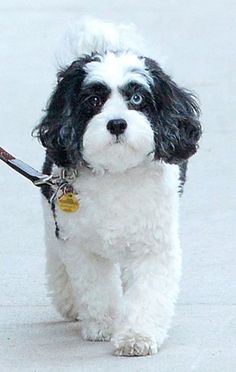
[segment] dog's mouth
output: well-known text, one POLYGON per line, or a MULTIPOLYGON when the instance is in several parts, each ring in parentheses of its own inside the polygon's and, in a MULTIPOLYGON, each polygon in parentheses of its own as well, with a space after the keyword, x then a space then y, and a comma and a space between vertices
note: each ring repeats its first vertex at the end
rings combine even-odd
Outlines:
POLYGON ((110 145, 119 144, 127 144, 127 141, 125 136, 123 135, 114 135, 111 140, 110 145))
POLYGON ((133 146, 132 145, 127 139, 124 135, 121 136, 117 136, 119 137, 113 136, 116 138, 113 138, 109 143, 107 147, 106 145, 106 148, 112 151, 112 147, 114 146, 114 149, 115 151, 119 149, 119 147, 121 152, 129 150, 130 151, 133 153, 135 153, 139 152, 138 149, 133 146))

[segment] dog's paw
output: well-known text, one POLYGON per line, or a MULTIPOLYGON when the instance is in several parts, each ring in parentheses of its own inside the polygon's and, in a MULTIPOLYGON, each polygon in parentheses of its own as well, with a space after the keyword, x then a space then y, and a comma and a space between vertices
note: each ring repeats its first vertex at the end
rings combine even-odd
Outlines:
POLYGON ((82 320, 84 321, 80 321, 80 325, 81 335, 84 340, 89 341, 110 341, 112 333, 112 327, 109 325, 103 322, 96 321, 90 320, 82 320))
POLYGON ((130 334, 117 335, 113 340, 115 347, 114 355, 119 356, 144 356, 156 354, 158 350, 157 344, 154 338, 146 336, 141 335, 143 334, 135 333, 128 333, 130 334))
POLYGON ((60 304, 56 303, 55 306, 57 310, 62 316, 64 318, 71 321, 75 321, 78 320, 78 313, 77 308, 73 305, 75 304, 70 304, 64 305, 66 304, 60 304))

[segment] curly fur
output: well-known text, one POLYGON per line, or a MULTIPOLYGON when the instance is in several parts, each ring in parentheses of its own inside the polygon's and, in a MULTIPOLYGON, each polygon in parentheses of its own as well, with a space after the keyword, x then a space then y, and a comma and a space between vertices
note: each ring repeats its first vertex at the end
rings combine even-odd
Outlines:
MULTIPOLYGON (((186 160, 197 151, 198 144, 201 134, 201 127, 199 121, 199 108, 195 97, 191 92, 179 87, 173 82, 169 76, 165 74, 157 63, 149 58, 145 58, 145 65, 150 74, 153 79, 154 83, 151 87, 152 93, 150 104, 143 108, 143 112, 146 114, 150 121, 155 135, 155 158, 170 163, 178 164, 186 160)), ((58 84, 50 100, 46 111, 46 115, 40 124, 37 129, 37 134, 42 143, 49 151, 49 155, 58 166, 67 167, 76 167, 78 160, 82 160, 81 151, 82 142, 81 141, 87 124, 95 113, 82 104, 83 94, 81 87, 86 74, 84 67, 90 62, 99 60, 97 56, 86 56, 72 63, 69 67, 58 73, 58 84)))
POLYGON ((45 115, 35 131, 46 151, 44 173, 58 174, 62 168, 79 170, 79 176, 72 185, 80 201, 79 212, 69 214, 60 210, 56 202, 50 205, 50 199, 55 190, 48 186, 42 187, 48 261, 47 268, 48 283, 53 303, 62 316, 79 320, 82 338, 89 340, 113 340, 116 355, 146 355, 156 353, 166 337, 174 310, 181 268, 181 253, 178 236, 178 192, 185 182, 188 158, 197 151, 201 130, 198 104, 193 94, 177 85, 154 60, 144 57, 131 48, 130 39, 135 40, 135 35, 119 34, 124 29, 95 21, 79 29, 77 45, 82 49, 76 52, 77 59, 58 73, 58 83, 49 101, 45 115), (112 34, 104 31, 112 29, 112 34))

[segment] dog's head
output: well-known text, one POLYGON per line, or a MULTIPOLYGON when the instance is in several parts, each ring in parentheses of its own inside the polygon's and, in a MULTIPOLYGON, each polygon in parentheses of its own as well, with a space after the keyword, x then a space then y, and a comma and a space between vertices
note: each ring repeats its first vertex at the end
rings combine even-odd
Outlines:
POLYGON ((180 88, 166 75, 155 61, 144 57, 139 57, 131 52, 117 53, 109 52, 102 55, 95 54, 78 59, 58 75, 58 84, 49 102, 45 117, 37 128, 37 134, 52 160, 59 166, 74 168, 82 161, 95 170, 108 170, 112 172, 119 172, 153 159, 178 164, 187 159, 196 152, 197 144, 201 134, 198 105, 193 95, 189 92, 180 88))

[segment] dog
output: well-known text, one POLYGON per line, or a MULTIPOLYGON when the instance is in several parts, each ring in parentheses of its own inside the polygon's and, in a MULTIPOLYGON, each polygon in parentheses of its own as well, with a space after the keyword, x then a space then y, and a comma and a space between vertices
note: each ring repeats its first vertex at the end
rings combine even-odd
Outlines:
POLYGON ((50 98, 43 118, 35 130, 37 136, 46 150, 46 157, 42 172, 59 177, 67 185, 60 188, 47 185, 42 186, 47 254, 47 275, 49 292, 54 306, 63 317, 72 320, 77 320, 83 340, 112 341, 114 345, 114 354, 120 356, 144 356, 156 353, 167 336, 177 297, 181 270, 181 252, 178 233, 178 220, 179 198, 185 179, 188 159, 197 151, 201 132, 199 105, 194 95, 189 91, 178 86, 162 69, 156 61, 137 51, 138 39, 132 27, 107 23, 95 20, 86 20, 67 43, 71 49, 71 61, 59 71, 57 85, 50 98), (62 208, 61 197, 71 197, 72 212, 62 208))

